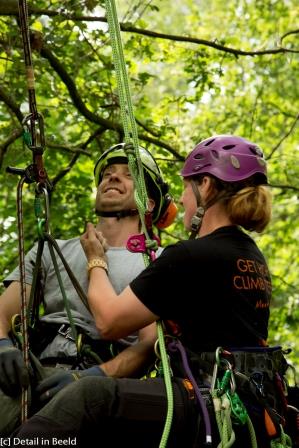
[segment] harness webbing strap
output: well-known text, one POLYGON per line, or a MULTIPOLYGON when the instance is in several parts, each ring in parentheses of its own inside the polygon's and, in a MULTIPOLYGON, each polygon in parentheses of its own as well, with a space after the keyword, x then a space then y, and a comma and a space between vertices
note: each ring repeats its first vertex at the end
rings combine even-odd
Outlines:
POLYGON ((39 307, 42 301, 41 280, 41 260, 44 247, 44 239, 40 238, 38 240, 38 244, 36 257, 33 272, 33 277, 31 287, 31 291, 29 300, 28 305, 28 322, 29 326, 34 327, 38 320, 39 312, 39 307))
POLYGON ((49 249, 52 261, 55 271, 59 285, 61 292, 64 304, 70 325, 72 336, 75 341, 77 340, 77 333, 73 318, 71 312, 70 306, 66 295, 61 276, 58 266, 58 265, 52 245, 49 245, 49 249))
POLYGON ((49 247, 52 246, 55 250, 59 256, 70 279, 78 295, 88 310, 90 310, 87 297, 80 284, 74 275, 71 269, 63 255, 56 240, 50 234, 45 232, 44 234, 44 238, 48 241, 49 247))

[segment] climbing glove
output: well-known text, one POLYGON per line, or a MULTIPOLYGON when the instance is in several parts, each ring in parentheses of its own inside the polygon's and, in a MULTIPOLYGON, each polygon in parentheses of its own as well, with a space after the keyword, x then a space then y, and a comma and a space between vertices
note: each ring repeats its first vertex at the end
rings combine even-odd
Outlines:
POLYGON ((29 384, 29 376, 28 371, 25 365, 21 351, 13 345, 12 341, 8 338, 2 338, 0 341, 0 387, 4 393, 8 395, 13 397, 19 395, 22 389, 22 387, 26 388, 29 384))
POLYGON ((98 366, 94 366, 90 368, 85 370, 66 370, 60 371, 47 378, 40 382, 36 389, 36 393, 40 402, 45 403, 49 400, 67 385, 86 376, 97 376, 106 377, 106 375, 102 369, 98 366))

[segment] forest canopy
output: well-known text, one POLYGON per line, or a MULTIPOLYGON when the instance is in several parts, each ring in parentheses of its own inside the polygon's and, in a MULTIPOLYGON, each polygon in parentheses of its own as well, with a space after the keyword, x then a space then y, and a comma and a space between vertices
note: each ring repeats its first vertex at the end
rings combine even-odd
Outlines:
MULTIPOLYGON (((298 359, 299 315, 299 259, 298 246, 299 186, 298 69, 299 55, 298 2, 294 0, 209 0, 184 0, 174 3, 169 0, 120 0, 116 2, 140 145, 150 150, 159 163, 178 204, 182 185, 179 173, 184 158, 199 141, 213 134, 237 134, 258 143, 266 156, 273 201, 273 216, 271 224, 261 235, 252 234, 266 255, 273 278, 273 296, 269 343, 292 348, 292 360, 298 359)), ((34 1, 29 2, 29 23, 35 81, 37 107, 44 120, 45 138, 44 165, 53 187, 50 196, 50 227, 54 238, 68 238, 82 234, 86 221, 95 222, 94 204, 93 166, 99 155, 113 144, 123 141, 123 124, 120 117, 119 101, 104 2, 92 0, 34 1)), ((29 112, 27 85, 17 0, 0 0, 0 39, 1 47, 0 70, 0 175, 1 181, 0 202, 0 251, 1 281, 18 262, 18 233, 16 209, 17 184, 19 177, 8 172, 6 167, 27 168, 32 162, 32 153, 24 143, 22 122, 29 112)), ((34 206, 35 184, 25 184, 23 196, 23 220, 26 251, 38 237, 34 206)), ((177 219, 170 228, 160 232, 162 243, 166 244, 188 237, 181 223, 182 209, 177 219)))

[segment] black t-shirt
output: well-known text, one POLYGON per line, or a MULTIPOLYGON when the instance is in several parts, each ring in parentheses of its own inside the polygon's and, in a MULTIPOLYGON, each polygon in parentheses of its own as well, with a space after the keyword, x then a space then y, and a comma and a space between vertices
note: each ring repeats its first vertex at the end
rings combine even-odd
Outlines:
POLYGON ((181 341, 192 351, 213 350, 218 346, 227 347, 258 346, 260 339, 267 339, 268 332, 269 306, 271 294, 271 281, 267 265, 264 257, 251 237, 235 226, 226 226, 198 239, 179 242, 164 249, 163 253, 134 280, 130 284, 133 291, 144 305, 163 320, 171 320, 178 324, 182 332, 181 341))

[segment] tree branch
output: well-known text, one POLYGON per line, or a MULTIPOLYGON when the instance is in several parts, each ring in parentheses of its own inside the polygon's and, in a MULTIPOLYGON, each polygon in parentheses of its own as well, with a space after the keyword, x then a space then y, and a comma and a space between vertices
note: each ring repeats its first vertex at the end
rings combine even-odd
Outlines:
POLYGON ((2 100, 8 107, 13 113, 17 118, 21 125, 24 117, 19 107, 15 101, 14 100, 12 96, 7 94, 7 89, 6 89, 2 86, 0 86, 0 100, 2 100))
POLYGON ((168 34, 158 33, 150 30, 140 29, 133 26, 129 24, 120 24, 121 30, 124 31, 129 31, 129 32, 156 38, 169 40, 173 41, 193 43, 200 45, 206 46, 232 54, 236 56, 259 56, 268 54, 287 53, 299 53, 299 50, 294 50, 281 47, 263 50, 252 51, 248 51, 237 49, 220 44, 215 41, 210 41, 193 37, 184 36, 168 34))
POLYGON ((271 188, 275 188, 285 190, 299 191, 299 187, 295 187, 290 185, 276 184, 271 184, 269 185, 271 188))
MULTIPOLYGON (((73 103, 82 115, 90 121, 104 127, 105 129, 109 129, 120 132, 123 132, 123 128, 122 125, 113 121, 102 118, 95 114, 86 107, 79 94, 76 86, 73 80, 69 75, 65 69, 63 64, 56 58, 49 48, 44 45, 40 51, 41 56, 45 57, 49 62, 51 66, 59 76, 66 86, 72 99, 73 103)), ((167 150, 176 157, 180 160, 184 160, 183 156, 182 156, 172 147, 165 142, 153 137, 143 134, 139 134, 140 139, 158 146, 163 148, 167 150)))
POLYGON ((73 80, 69 75, 65 69, 63 64, 59 60, 51 51, 45 44, 40 51, 41 56, 47 59, 51 66, 59 76, 66 86, 69 92, 71 98, 75 106, 82 114, 86 118, 90 121, 110 129, 118 129, 119 125, 117 125, 113 122, 105 119, 99 116, 91 111, 86 107, 79 94, 76 86, 73 80))
POLYGON ((280 146, 285 139, 290 135, 296 126, 297 123, 299 119, 299 114, 298 114, 291 126, 290 128, 286 133, 275 146, 272 150, 271 152, 266 159, 269 160, 280 146))
POLYGON ((82 153, 86 155, 91 156, 91 154, 87 151, 86 150, 87 146, 96 138, 104 132, 105 132, 105 128, 101 127, 98 129, 90 136, 88 138, 81 146, 80 151, 78 149, 72 158, 68 166, 64 168, 56 175, 52 181, 53 186, 57 184, 67 173, 69 173, 72 168, 75 164, 81 152, 82 153))
POLYGON ((2 167, 4 156, 8 149, 9 145, 13 143, 16 140, 22 135, 23 129, 21 128, 17 128, 19 129, 14 129, 11 134, 5 141, 0 144, 0 168, 2 167))
POLYGON ((299 29, 295 29, 297 30, 292 30, 287 32, 281 36, 280 40, 281 44, 283 40, 287 37, 294 34, 298 34, 299 33, 299 29))
MULTIPOLYGON (((120 23, 120 29, 125 32, 134 33, 155 38, 164 39, 174 41, 192 43, 209 47, 238 56, 260 56, 269 54, 288 53, 299 53, 299 50, 293 50, 280 46, 271 49, 252 51, 248 51, 237 49, 217 43, 217 41, 210 41, 193 37, 159 33, 149 30, 137 28, 130 23, 120 23)), ((29 9, 29 14, 53 16, 60 16, 68 20, 79 21, 92 21, 107 22, 106 17, 96 16, 86 16, 66 13, 63 9, 56 11, 54 10, 42 9, 31 7, 29 9)), ((17 0, 7 0, 4 6, 0 4, 0 15, 18 15, 18 9, 17 0)), ((285 37, 298 32, 298 30, 290 30, 283 35, 279 40, 281 43, 285 37)))
POLYGON ((77 160, 79 157, 79 152, 75 153, 77 154, 74 154, 71 160, 67 166, 61 170, 59 172, 52 180, 51 178, 51 182, 53 186, 53 187, 67 174, 69 173, 71 169, 75 164, 77 160))
POLYGON ((70 153, 75 154, 81 154, 91 157, 92 155, 90 152, 84 149, 79 146, 74 147, 72 146, 60 144, 56 144, 50 143, 47 140, 46 144, 46 147, 60 150, 70 153))

